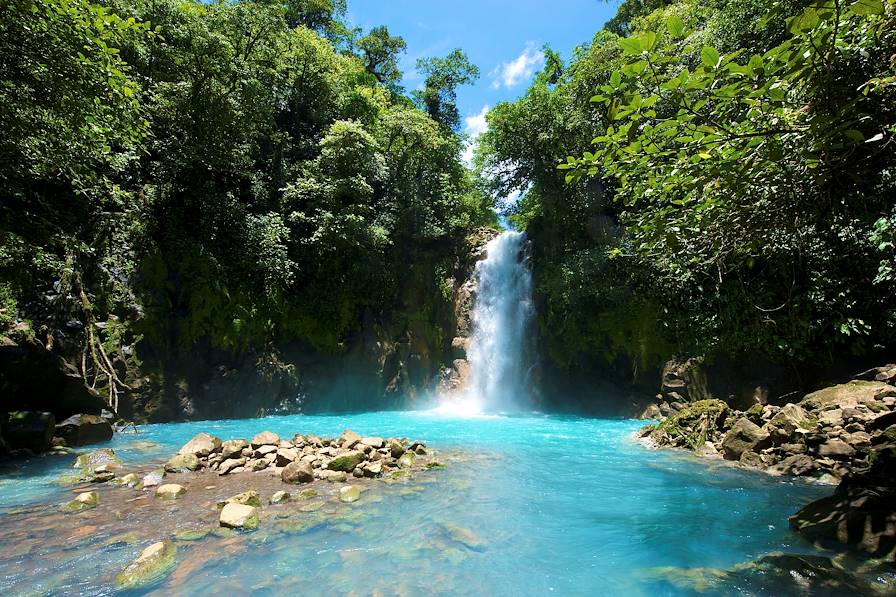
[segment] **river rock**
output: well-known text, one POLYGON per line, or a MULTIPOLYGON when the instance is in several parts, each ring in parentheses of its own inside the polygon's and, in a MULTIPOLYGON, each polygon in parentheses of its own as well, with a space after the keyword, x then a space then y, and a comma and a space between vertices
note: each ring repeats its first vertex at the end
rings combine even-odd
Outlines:
POLYGON ((836 459, 846 459, 852 457, 857 452, 854 448, 845 442, 839 439, 829 439, 819 447, 819 455, 823 457, 828 457, 836 459))
POLYGON ((170 541, 163 541, 151 545, 142 551, 138 558, 128 565, 116 578, 115 584, 117 589, 125 590, 149 587, 164 578, 175 567, 177 550, 175 544, 170 541))
POLYGON ((355 485, 347 485, 340 488, 339 493, 339 497, 340 501, 344 502, 349 503, 357 501, 360 497, 360 488, 355 485))
POLYGON ((243 467, 247 463, 247 458, 243 457, 238 458, 232 458, 224 461, 219 465, 218 470, 218 475, 224 475, 235 471, 235 469, 243 467))
POLYGON ((229 459, 235 456, 241 455, 243 449, 249 447, 249 443, 244 439, 235 439, 231 440, 223 441, 221 448, 221 456, 223 460, 229 459))
POLYGON ((403 445, 397 440, 393 439, 388 442, 388 446, 390 453, 393 458, 400 458, 402 454, 406 451, 403 445))
POLYGON ((99 503, 99 494, 95 491, 89 491, 78 494, 73 500, 62 506, 61 511, 69 513, 95 508, 99 503))
POLYGON ((156 497, 160 499, 169 500, 177 499, 186 493, 186 488, 178 484, 169 483, 161 485, 156 489, 156 497))
POLYGON ((270 504, 277 504, 284 503, 290 500, 290 494, 285 491, 277 491, 271 496, 269 500, 270 504))
POLYGON ((312 467, 309 463, 300 461, 294 461, 286 465, 281 472, 281 478, 283 482, 294 484, 303 483, 308 483, 314 480, 314 472, 312 467))
POLYGON ((191 454, 200 457, 205 457, 219 449, 222 444, 220 439, 207 433, 202 432, 196 435, 186 444, 179 450, 178 454, 182 455, 191 454))
POLYGON ((405 469, 413 467, 416 461, 416 454, 411 451, 407 451, 399 458, 397 463, 400 468, 405 468, 405 469))
POLYGON ((55 426, 55 435, 62 438, 67 446, 78 446, 108 441, 112 439, 113 429, 109 422, 97 415, 85 414, 75 414, 55 426))
POLYGON ((384 439, 381 437, 366 437, 361 439, 361 443, 367 446, 369 446, 375 449, 381 449, 384 445, 384 439))
POLYGON ((804 454, 794 454, 784 459, 769 469, 769 473, 776 474, 802 476, 809 474, 816 469, 815 461, 810 457, 804 454))
POLYGON ((329 470, 351 472, 359 464, 364 461, 364 455, 360 452, 354 451, 350 451, 331 460, 327 467, 329 470))
POLYGON ((370 462, 365 465, 363 469, 365 476, 372 477, 379 477, 382 473, 382 461, 376 461, 374 462, 370 462))
POLYGON ((25 449, 35 453, 40 453, 50 448, 55 428, 55 418, 52 413, 32 411, 17 411, 6 414, 2 426, 4 439, 10 449, 25 449))
POLYGON ((347 479, 347 473, 343 471, 336 471, 324 469, 318 472, 320 478, 329 482, 345 482, 347 479))
POLYGON ((340 444, 342 448, 348 449, 352 448, 362 440, 361 436, 353 431, 347 429, 343 431, 343 432, 340 438, 340 444))
POLYGON ((254 490, 249 490, 229 498, 221 504, 222 506, 231 503, 259 507, 262 505, 258 492, 254 490))
POLYGON ((257 449, 265 445, 279 446, 280 438, 277 434, 269 431, 264 431, 252 437, 251 444, 253 448, 257 449))
POLYGON ((144 489, 160 485, 162 481, 165 476, 165 470, 157 470, 151 472, 147 474, 143 477, 142 482, 144 489))
POLYGON ((722 446, 724 457, 729 460, 739 460, 744 452, 749 451, 755 451, 765 446, 761 445, 770 437, 768 432, 750 421, 746 418, 740 418, 735 423, 722 440, 722 446))
POLYGON ((234 503, 227 503, 221 511, 219 519, 220 526, 228 528, 241 529, 253 529, 257 528, 259 521, 257 508, 253 506, 234 503))
POLYGON ((285 448, 281 447, 276 452, 275 461, 278 466, 285 466, 298 459, 299 453, 295 448, 285 448))
POLYGON ((93 472, 97 467, 104 466, 108 468, 115 468, 120 466, 121 462, 112 448, 103 448, 86 454, 78 455, 72 467, 81 469, 85 472, 93 472))
POLYGON ((784 432, 785 437, 791 437, 798 429, 811 430, 817 426, 818 420, 809 415, 807 411, 797 404, 789 403, 783 406, 768 422, 768 424, 777 428, 784 432))
POLYGON ((189 471, 195 471, 202 467, 198 456, 193 453, 187 453, 181 454, 179 453, 170 459, 165 465, 165 471, 170 473, 189 471))
POLYGON ((136 487, 140 483, 140 479, 138 475, 134 473, 128 473, 120 478, 119 481, 120 484, 129 487, 136 487))

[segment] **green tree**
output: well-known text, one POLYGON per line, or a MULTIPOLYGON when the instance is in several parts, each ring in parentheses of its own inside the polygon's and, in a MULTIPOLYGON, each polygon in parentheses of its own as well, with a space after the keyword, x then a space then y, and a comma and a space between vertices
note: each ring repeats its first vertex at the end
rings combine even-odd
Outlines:
POLYGON ((424 90, 416 92, 417 100, 433 120, 437 121, 447 129, 454 131, 459 128, 460 118, 456 103, 456 91, 458 86, 474 83, 479 77, 479 70, 460 49, 456 49, 443 58, 434 57, 419 59, 417 63, 417 70, 425 77, 424 90))

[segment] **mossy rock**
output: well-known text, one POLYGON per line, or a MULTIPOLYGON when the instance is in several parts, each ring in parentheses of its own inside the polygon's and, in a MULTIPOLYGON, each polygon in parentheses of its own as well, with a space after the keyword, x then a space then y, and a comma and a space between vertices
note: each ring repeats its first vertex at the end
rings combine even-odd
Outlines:
POLYGON ((327 468, 330 470, 347 472, 352 472, 356 466, 363 461, 363 454, 359 452, 350 452, 348 453, 334 458, 329 464, 327 468))
POLYGON ((72 513, 94 508, 99 504, 99 496, 97 492, 93 491, 89 491, 80 494, 75 498, 61 507, 61 511, 67 513, 72 513))
POLYGON ((714 431, 724 429, 726 420, 730 412, 730 408, 725 402, 715 399, 708 399, 691 403, 681 411, 663 421, 651 436, 659 443, 694 449, 701 447, 706 441, 709 434, 714 431))
POLYGON ((406 469, 413 467, 416 462, 416 454, 410 451, 406 451, 398 460, 398 467, 406 469))
POLYGON ((170 541, 162 541, 149 546, 130 564, 116 577, 115 584, 117 589, 124 590, 149 587, 163 579, 175 567, 177 549, 174 543, 170 541))
POLYGON ((319 494, 316 490, 312 489, 304 489, 297 494, 300 499, 307 499, 319 496, 319 494))
POLYGON ((82 471, 91 472, 98 467, 104 465, 114 468, 121 465, 121 460, 118 458, 113 449, 109 448, 104 448, 85 454, 79 455, 76 459, 73 465, 74 468, 80 468, 82 471))
POLYGON ((174 537, 176 541, 189 542, 198 541, 205 538, 211 533, 211 529, 205 528, 206 529, 189 530, 177 532, 174 537))
POLYGON ((442 469, 447 467, 443 464, 439 462, 430 462, 425 465, 426 470, 442 469))

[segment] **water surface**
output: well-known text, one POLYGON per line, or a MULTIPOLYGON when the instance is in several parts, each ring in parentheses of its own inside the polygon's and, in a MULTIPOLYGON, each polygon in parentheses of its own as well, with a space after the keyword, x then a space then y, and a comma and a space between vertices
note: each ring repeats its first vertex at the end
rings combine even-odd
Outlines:
MULTIPOLYGON (((434 450, 464 455, 450 466, 384 489, 381 501, 368 500, 334 522, 274 532, 269 528, 225 540, 215 537, 179 546, 180 567, 164 582, 147 592, 159 595, 217 593, 233 589, 237 594, 392 595, 456 594, 463 595, 676 595, 690 592, 657 579, 652 570, 659 567, 727 567, 775 551, 811 553, 813 549, 788 530, 787 517, 801 506, 831 490, 703 462, 681 453, 648 450, 631 439, 641 422, 549 416, 454 418, 435 414, 390 412, 337 416, 302 416, 141 426, 138 435, 118 435, 111 444, 130 468, 163 461, 200 430, 225 438, 250 437, 265 428, 290 438, 295 432, 334 436, 347 427, 365 435, 402 436, 425 440, 434 450)), ((64 549, 0 545, 0 594, 111 594, 113 576, 145 546, 173 533, 160 522, 157 528, 134 528, 126 540, 119 541, 101 524, 64 549)), ((62 503, 72 494, 56 480, 73 458, 36 458, 18 473, 0 476, 0 535, 8 535, 22 506, 43 502, 62 503)), ((65 533, 77 528, 79 515, 69 515, 65 533)))

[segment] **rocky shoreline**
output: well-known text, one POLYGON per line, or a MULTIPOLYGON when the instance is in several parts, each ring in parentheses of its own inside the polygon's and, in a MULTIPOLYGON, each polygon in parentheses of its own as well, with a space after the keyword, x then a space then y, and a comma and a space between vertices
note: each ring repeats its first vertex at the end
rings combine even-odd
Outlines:
POLYGON ((75 472, 60 479, 77 494, 72 500, 57 507, 55 515, 44 511, 42 516, 77 516, 79 523, 94 529, 97 516, 130 519, 132 523, 172 527, 119 573, 114 582, 118 590, 148 587, 165 577, 175 567, 178 545, 213 535, 224 538, 235 532, 289 533, 327 523, 336 523, 352 514, 344 508, 381 500, 374 488, 408 482, 418 474, 445 467, 424 442, 400 438, 364 437, 348 429, 336 438, 297 434, 288 440, 266 430, 250 439, 224 440, 204 432, 195 436, 162 466, 146 470, 127 470, 112 448, 104 448, 78 456, 74 464, 75 472))
POLYGON ((728 461, 734 465, 776 476, 788 476, 818 483, 838 485, 834 495, 809 504, 790 518, 791 529, 823 547, 848 547, 892 562, 896 557, 896 365, 886 365, 863 373, 847 383, 831 386, 806 395, 798 401, 778 405, 757 403, 743 412, 720 400, 711 398, 689 402, 662 403, 648 408, 643 415, 658 421, 642 428, 637 435, 648 447, 688 449, 700 457, 728 461))

